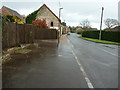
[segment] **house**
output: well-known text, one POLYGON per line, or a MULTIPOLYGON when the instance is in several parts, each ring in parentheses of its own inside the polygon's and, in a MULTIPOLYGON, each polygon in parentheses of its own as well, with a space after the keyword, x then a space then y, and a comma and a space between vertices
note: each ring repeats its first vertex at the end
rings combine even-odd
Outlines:
POLYGON ((70 32, 70 30, 68 26, 61 26, 62 28, 62 34, 68 34, 66 33, 70 32))
POLYGON ((4 6, 0 9, 0 13, 2 13, 4 15, 9 15, 16 16, 22 20, 24 21, 23 17, 16 11, 9 8, 5 6, 4 6))
POLYGON ((70 32, 70 30, 68 26, 67 26, 65 22, 62 22, 61 28, 62 30, 62 34, 68 34, 66 33, 70 32))
POLYGON ((38 10, 37 12, 36 19, 46 19, 46 23, 48 26, 49 27, 55 29, 59 29, 60 23, 61 25, 61 20, 47 7, 46 4, 43 4, 38 10))

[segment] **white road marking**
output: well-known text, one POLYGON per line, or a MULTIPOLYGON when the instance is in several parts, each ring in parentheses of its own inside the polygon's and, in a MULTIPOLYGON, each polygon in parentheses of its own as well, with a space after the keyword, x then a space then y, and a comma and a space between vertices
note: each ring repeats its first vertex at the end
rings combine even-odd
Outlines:
POLYGON ((58 55, 60 57, 64 55, 58 55))
MULTIPOLYGON (((120 57, 120 56, 119 56, 108 51, 97 47, 95 46, 93 46, 105 52, 117 57, 120 57)), ((88 44, 92 46, 94 45, 90 44, 88 44)))
POLYGON ((73 46, 70 42, 70 40, 67 41, 71 44, 72 49, 72 53, 75 58, 76 61, 79 66, 80 70, 81 70, 84 77, 87 83, 89 89, 90 88, 94 89, 94 88, 87 75, 83 67, 79 61, 76 55, 73 50, 73 46))
POLYGON ((86 76, 85 79, 87 82, 89 88, 94 88, 90 81, 86 76))
MULTIPOLYGON (((94 45, 94 46, 95 47, 105 52, 117 57, 120 57, 120 56, 119 56, 108 51, 97 47, 97 46, 94 45)), ((89 45, 93 46, 92 44, 86 44, 89 45)), ((86 42, 85 41, 85 43, 86 43, 86 42)), ((81 45, 82 45, 82 44, 81 43, 81 45)))
MULTIPOLYGON (((95 47, 105 52, 117 57, 120 57, 120 56, 119 56, 108 51, 100 48, 94 45, 94 46, 95 47)), ((92 46, 93 46, 92 44, 87 44, 92 46)))
POLYGON ((120 56, 119 56, 108 51, 100 48, 99 49, 103 50, 103 51, 108 53, 114 56, 120 57, 120 56))

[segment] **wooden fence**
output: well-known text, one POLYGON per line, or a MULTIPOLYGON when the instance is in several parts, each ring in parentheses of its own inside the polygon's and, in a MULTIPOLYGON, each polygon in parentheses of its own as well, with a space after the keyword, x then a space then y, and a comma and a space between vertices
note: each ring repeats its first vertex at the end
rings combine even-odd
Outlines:
POLYGON ((3 48, 8 48, 16 46, 20 46, 18 45, 28 43, 33 43, 35 39, 57 39, 58 32, 56 31, 58 30, 52 29, 40 29, 36 27, 32 26, 34 25, 28 24, 22 24, 10 23, 10 22, 8 23, 4 25, 3 24, 2 31, 2 48, 5 49, 3 48))
POLYGON ((57 39, 57 35, 58 33, 56 29, 43 29, 35 28, 34 31, 35 36, 33 37, 36 39, 42 40, 45 39, 57 39))

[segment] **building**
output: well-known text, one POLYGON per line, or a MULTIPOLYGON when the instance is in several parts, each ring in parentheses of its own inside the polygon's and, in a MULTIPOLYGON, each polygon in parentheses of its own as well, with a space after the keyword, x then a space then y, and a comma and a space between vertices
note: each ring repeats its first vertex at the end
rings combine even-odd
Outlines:
POLYGON ((46 23, 48 26, 49 27, 55 29, 59 29, 60 23, 61 25, 61 20, 48 8, 44 3, 38 10, 36 17, 36 19, 46 19, 46 23))
POLYGON ((60 34, 68 34, 66 33, 70 32, 70 30, 68 26, 67 26, 65 22, 63 22, 61 23, 61 27, 62 33, 60 34))
POLYGON ((9 8, 5 6, 4 6, 0 9, 0 13, 2 13, 4 15, 9 15, 16 16, 22 20, 24 21, 23 17, 21 16, 23 15, 21 15, 16 11, 9 8))

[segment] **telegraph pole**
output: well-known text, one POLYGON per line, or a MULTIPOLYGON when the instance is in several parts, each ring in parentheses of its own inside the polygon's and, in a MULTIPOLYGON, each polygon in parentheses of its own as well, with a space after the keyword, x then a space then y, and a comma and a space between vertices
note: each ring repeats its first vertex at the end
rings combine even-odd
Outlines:
MULTIPOLYGON (((59 18, 61 21, 60 17, 61 13, 61 9, 62 9, 64 8, 59 8, 59 18)), ((60 34, 61 36, 61 24, 59 23, 60 34)))
POLYGON ((102 25, 103 17, 103 13, 104 7, 102 7, 101 19, 100 28, 99 39, 100 41, 101 39, 102 25))

